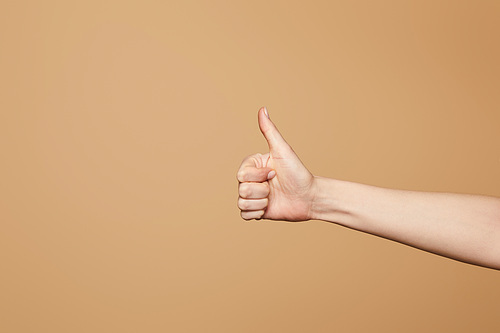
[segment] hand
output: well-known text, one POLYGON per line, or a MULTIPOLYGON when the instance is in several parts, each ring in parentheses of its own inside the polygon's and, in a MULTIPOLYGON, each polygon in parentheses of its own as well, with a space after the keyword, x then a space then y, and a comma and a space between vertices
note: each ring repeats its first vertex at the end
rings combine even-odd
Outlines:
POLYGON ((269 144, 269 153, 251 155, 244 159, 238 171, 237 176, 239 183, 239 194, 238 205, 243 219, 248 220, 265 218, 263 219, 294 221, 305 221, 311 219, 311 209, 314 193, 315 177, 309 172, 269 118, 266 108, 261 108, 258 113, 258 120, 260 129, 269 144))

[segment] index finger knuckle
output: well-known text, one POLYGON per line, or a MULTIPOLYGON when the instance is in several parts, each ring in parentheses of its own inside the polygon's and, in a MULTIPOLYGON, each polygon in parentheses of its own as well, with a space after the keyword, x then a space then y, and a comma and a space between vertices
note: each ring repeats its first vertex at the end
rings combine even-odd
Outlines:
POLYGON ((247 172, 246 170, 242 168, 243 169, 238 170, 237 174, 237 178, 239 182, 244 182, 247 176, 247 172))

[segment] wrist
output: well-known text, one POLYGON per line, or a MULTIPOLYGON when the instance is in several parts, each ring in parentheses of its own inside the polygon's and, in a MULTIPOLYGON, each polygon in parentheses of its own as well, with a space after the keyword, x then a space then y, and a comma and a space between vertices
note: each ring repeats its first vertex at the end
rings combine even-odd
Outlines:
POLYGON ((314 176, 313 189, 314 187, 313 194, 314 192, 311 208, 310 219, 327 221, 330 222, 341 223, 350 213, 345 203, 342 203, 342 193, 346 191, 348 183, 343 181, 324 177, 314 176))

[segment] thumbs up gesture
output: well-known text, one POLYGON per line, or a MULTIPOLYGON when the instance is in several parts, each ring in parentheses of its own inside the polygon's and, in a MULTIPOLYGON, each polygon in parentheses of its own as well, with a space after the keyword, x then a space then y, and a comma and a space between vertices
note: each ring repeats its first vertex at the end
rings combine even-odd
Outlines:
POLYGON ((239 191, 238 206, 241 211, 242 218, 246 220, 257 219, 263 219, 294 221, 305 221, 310 219, 315 187, 315 178, 306 168, 292 149, 284 139, 274 124, 270 119, 266 108, 261 108, 258 113, 258 119, 260 130, 269 144, 269 153, 250 155, 244 159, 238 171, 237 176, 239 183, 239 191))

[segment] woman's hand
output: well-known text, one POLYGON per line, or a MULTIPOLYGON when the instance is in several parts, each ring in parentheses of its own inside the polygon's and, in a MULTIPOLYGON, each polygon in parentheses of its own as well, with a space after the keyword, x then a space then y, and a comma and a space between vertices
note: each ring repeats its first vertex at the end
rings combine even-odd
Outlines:
POLYGON ((261 108, 258 113, 258 120, 260 129, 269 144, 269 153, 251 155, 244 159, 238 171, 237 176, 239 183, 239 194, 238 205, 243 219, 248 220, 265 218, 263 219, 294 221, 305 221, 311 219, 311 211, 315 188, 315 178, 303 164, 293 150, 283 138, 276 127, 270 119, 265 108, 261 108))

